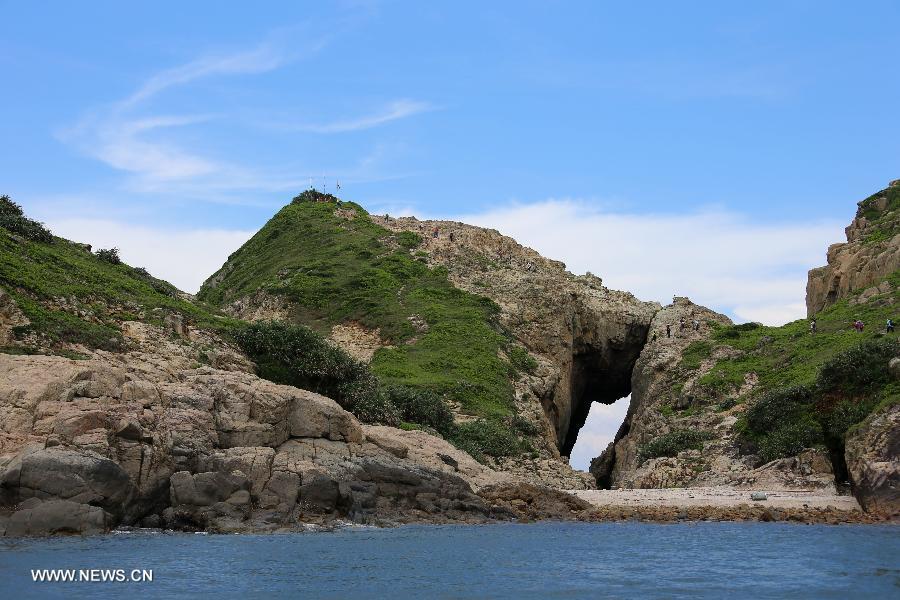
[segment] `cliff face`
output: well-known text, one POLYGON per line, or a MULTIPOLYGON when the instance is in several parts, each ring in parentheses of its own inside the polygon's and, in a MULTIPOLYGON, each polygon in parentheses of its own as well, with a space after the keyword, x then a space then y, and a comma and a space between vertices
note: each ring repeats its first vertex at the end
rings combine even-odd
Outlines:
POLYGON ((640 301, 631 294, 605 288, 599 278, 592 275, 576 276, 566 271, 563 263, 548 259, 496 231, 448 221, 421 221, 414 218, 372 217, 380 225, 394 232, 415 232, 423 239, 419 250, 425 254, 430 265, 446 268, 451 282, 458 288, 489 298, 500 306, 500 321, 537 361, 538 368, 515 383, 515 400, 518 412, 543 421, 546 459, 541 461, 508 459, 498 463, 501 468, 567 487, 580 487, 579 478, 568 469, 565 461, 586 418, 592 402, 611 403, 631 393, 631 372, 645 342, 653 316, 659 308, 659 304, 640 301))
POLYGON ((812 316, 843 298, 849 297, 850 292, 871 287, 900 269, 900 180, 891 182, 889 187, 860 202, 854 220, 846 229, 847 243, 832 244, 827 250, 827 265, 810 271, 807 286, 807 313, 812 316))

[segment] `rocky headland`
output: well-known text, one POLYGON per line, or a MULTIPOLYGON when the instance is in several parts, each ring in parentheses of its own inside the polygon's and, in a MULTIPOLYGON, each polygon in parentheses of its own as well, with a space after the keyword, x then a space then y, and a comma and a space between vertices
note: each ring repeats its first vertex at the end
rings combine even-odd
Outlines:
POLYGON ((664 307, 603 286, 594 274, 579 276, 498 232, 458 223, 370 216, 359 206, 320 194, 301 195, 230 259, 195 299, 109 255, 42 233, 8 199, 0 243, 0 530, 6 536, 98 532, 123 525, 220 532, 290 531, 342 523, 479 522, 515 519, 748 519, 863 523, 897 516, 900 509, 900 405, 896 403, 900 358, 892 337, 874 329, 858 335, 848 324, 861 316, 873 324, 887 318, 897 298, 897 186, 862 201, 845 244, 828 249, 828 266, 811 271, 807 302, 820 330, 812 334, 804 320, 778 328, 738 324, 683 297, 664 307), (358 373, 352 388, 310 376, 310 366, 245 345, 247 323, 310 328, 345 355, 316 354, 358 373), (610 403, 630 394, 629 411, 614 441, 585 474, 571 469, 566 461, 592 402, 610 403), (864 378, 844 377, 847 368, 866 369, 864 378), (790 495, 817 501, 778 503, 790 495), (337 262, 310 254, 318 246, 337 262), (766 491, 766 500, 751 500, 754 491, 766 491), (293 231, 300 220, 314 229, 293 231))

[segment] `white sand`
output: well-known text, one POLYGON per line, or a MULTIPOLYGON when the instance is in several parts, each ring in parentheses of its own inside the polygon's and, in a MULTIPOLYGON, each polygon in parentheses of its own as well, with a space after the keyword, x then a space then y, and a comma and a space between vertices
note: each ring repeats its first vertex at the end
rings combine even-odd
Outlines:
POLYGON ((825 508, 830 506, 839 510, 860 511, 861 507, 853 496, 836 495, 821 491, 780 491, 756 490, 740 490, 724 487, 699 487, 693 488, 597 490, 579 490, 569 492, 597 506, 617 506, 640 507, 666 506, 685 507, 701 506, 718 507, 733 507, 743 504, 758 505, 776 508, 825 508), (766 501, 754 501, 750 499, 751 492, 763 492, 768 496, 766 501))

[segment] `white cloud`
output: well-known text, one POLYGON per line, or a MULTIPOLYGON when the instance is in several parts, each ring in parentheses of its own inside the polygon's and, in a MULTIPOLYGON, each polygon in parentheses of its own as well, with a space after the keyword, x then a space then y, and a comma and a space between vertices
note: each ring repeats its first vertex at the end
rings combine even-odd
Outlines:
POLYGON ((570 455, 570 464, 573 468, 584 471, 588 470, 591 460, 600 455, 610 442, 614 440, 615 435, 624 419, 627 412, 630 400, 630 396, 608 405, 593 403, 585 423, 579 432, 576 442, 570 455))
POLYGON ((230 254, 242 245, 255 232, 238 230, 185 230, 181 231, 132 225, 114 221, 95 219, 63 219, 48 221, 48 225, 55 234, 77 241, 92 244, 95 249, 118 247, 123 260, 132 266, 145 268, 153 275, 168 281, 185 291, 195 293, 206 278, 220 268, 230 254))
POLYGON ((390 103, 380 112, 367 116, 349 120, 345 120, 322 124, 281 124, 277 126, 281 129, 319 133, 341 133, 369 129, 393 121, 405 118, 431 110, 435 110, 433 106, 427 103, 413 100, 402 99, 390 103))
POLYGON ((591 272, 601 277, 609 288, 631 291, 640 298, 668 303, 674 294, 688 296, 696 302, 727 313, 741 320, 758 320, 767 324, 779 324, 805 316, 804 300, 807 269, 824 263, 826 246, 842 238, 842 224, 830 221, 807 221, 800 223, 757 223, 740 214, 718 210, 681 214, 636 214, 603 212, 584 203, 568 200, 549 200, 541 203, 508 206, 482 213, 452 218, 479 225, 495 228, 549 257, 561 260, 575 273, 591 272))
POLYGON ((285 53, 277 49, 271 43, 264 43, 252 50, 220 56, 204 57, 180 66, 162 71, 151 77, 130 96, 119 103, 118 107, 122 109, 134 106, 169 88, 186 84, 198 79, 215 75, 248 74, 262 73, 275 69, 284 64, 286 57, 285 53))

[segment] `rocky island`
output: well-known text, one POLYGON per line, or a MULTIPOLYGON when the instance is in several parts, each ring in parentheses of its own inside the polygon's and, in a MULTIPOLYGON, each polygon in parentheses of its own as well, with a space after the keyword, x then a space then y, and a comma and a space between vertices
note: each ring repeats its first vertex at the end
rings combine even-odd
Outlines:
POLYGON ((739 323, 681 297, 664 307, 609 288, 594 274, 580 275, 497 232, 460 223, 371 215, 360 205, 309 189, 295 198, 211 275, 195 298, 145 271, 122 263, 114 249, 99 250, 54 236, 7 197, 0 198, 0 533, 11 536, 102 532, 122 525, 213 532, 289 531, 341 523, 477 522, 520 519, 784 519, 832 522, 895 519, 900 510, 900 344, 883 327, 900 295, 900 184, 896 183, 860 202, 845 243, 828 248, 827 266, 810 271, 807 300, 810 318, 778 327, 739 323), (610 403, 630 395, 629 410, 615 440, 585 473, 571 469, 567 459, 593 402, 610 403))

